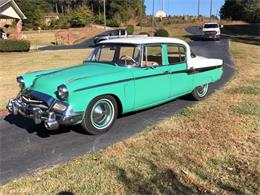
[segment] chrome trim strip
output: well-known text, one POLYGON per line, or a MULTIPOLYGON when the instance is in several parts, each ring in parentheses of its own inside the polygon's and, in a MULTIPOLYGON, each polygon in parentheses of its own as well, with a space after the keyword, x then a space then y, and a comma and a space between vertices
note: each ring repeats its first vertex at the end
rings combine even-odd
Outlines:
POLYGON ((125 79, 111 82, 100 84, 95 85, 87 87, 80 88, 73 91, 73 92, 77 92, 81 91, 98 87, 102 87, 103 86, 115 84, 119 83, 126 82, 133 80, 137 80, 142 79, 153 77, 161 76, 169 74, 187 73, 190 74, 200 73, 206 71, 211 70, 222 67, 224 65, 218 65, 220 66, 215 66, 202 68, 196 69, 183 70, 170 72, 166 72, 154 75, 149 75, 140 77, 132 78, 125 79))

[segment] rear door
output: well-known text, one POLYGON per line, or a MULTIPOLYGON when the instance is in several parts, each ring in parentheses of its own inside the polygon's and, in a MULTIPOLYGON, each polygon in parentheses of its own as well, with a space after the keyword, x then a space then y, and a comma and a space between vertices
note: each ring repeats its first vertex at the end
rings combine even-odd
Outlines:
POLYGON ((169 66, 169 70, 171 74, 170 78, 171 82, 171 97, 177 97, 185 94, 190 92, 191 89, 192 91, 192 77, 188 75, 187 68, 187 64, 186 47, 182 45, 176 44, 168 44, 167 47, 167 62, 169 66))

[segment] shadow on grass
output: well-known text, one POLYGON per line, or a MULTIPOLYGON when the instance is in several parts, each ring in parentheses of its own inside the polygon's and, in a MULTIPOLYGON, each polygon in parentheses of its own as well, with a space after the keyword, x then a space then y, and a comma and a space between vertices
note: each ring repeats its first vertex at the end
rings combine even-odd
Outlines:
POLYGON ((246 24, 242 25, 225 25, 221 32, 228 35, 239 36, 260 36, 260 25, 258 24, 246 24))
POLYGON ((221 31, 225 36, 233 41, 243 43, 256 45, 260 45, 260 25, 258 24, 246 24, 244 25, 225 25, 223 29, 221 31))
POLYGON ((235 36, 225 35, 227 38, 235 42, 243 43, 248 44, 256 45, 260 45, 260 36, 256 37, 249 36, 247 37, 243 37, 235 36))
POLYGON ((66 191, 62 191, 62 192, 57 193, 57 195, 74 195, 74 193, 66 191))
POLYGON ((165 194, 195 194, 200 193, 196 186, 191 185, 189 186, 180 181, 176 173, 172 169, 164 168, 164 169, 159 167, 150 160, 146 159, 142 159, 140 160, 144 167, 148 166, 152 176, 150 177, 147 176, 135 169, 126 170, 114 165, 109 168, 117 174, 117 178, 124 186, 126 190, 126 193, 133 194, 158 194, 156 193, 165 194))

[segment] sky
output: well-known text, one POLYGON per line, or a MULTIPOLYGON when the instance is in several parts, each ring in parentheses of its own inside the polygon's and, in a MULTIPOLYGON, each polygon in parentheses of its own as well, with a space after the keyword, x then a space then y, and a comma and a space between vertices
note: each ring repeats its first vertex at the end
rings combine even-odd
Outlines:
MULTIPOLYGON (((197 16, 198 10, 198 0, 164 0, 164 12, 165 11, 167 15, 192 15, 197 16)), ((210 0, 200 0, 200 14, 204 16, 209 16, 210 14, 210 0)), ((219 17, 219 11, 222 5, 224 4, 225 0, 212 0, 212 14, 214 15, 218 15, 219 17)), ((146 10, 146 14, 151 16, 152 12, 152 4, 153 0, 145 0, 146 10)), ((159 10, 161 9, 162 2, 163 0, 154 0, 155 13, 159 10)))

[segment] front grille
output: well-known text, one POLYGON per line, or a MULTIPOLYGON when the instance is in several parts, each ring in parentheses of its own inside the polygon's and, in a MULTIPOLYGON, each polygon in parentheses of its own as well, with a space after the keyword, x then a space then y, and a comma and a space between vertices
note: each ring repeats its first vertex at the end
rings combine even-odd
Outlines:
POLYGON ((215 31, 205 31, 204 34, 207 35, 216 35, 218 33, 215 31))
POLYGON ((30 108, 31 108, 31 109, 36 107, 40 108, 44 110, 48 110, 48 107, 47 103, 46 103, 43 101, 33 97, 22 95, 21 97, 21 101, 25 104, 30 108))

